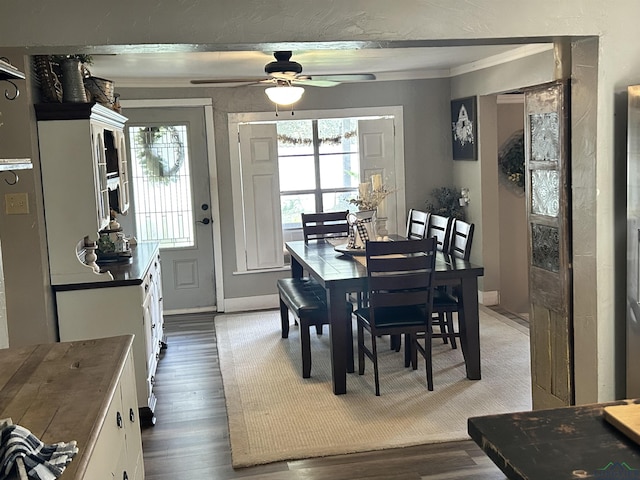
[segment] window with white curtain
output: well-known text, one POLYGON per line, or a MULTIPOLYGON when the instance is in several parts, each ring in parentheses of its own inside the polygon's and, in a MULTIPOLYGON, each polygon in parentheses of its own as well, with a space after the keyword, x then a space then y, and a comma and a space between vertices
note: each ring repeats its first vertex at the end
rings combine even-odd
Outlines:
MULTIPOLYGON (((357 197, 360 182, 368 182, 371 175, 380 173, 392 190, 404 184, 404 160, 401 140, 395 141, 396 132, 402 133, 402 107, 370 107, 372 108, 297 112, 294 120, 273 120, 273 114, 263 113, 229 114, 229 134, 231 145, 238 141, 238 147, 230 150, 231 159, 237 271, 246 272, 285 267, 285 242, 302 238, 301 225, 301 213, 323 211, 356 210, 349 200, 357 197)), ((395 194, 389 200, 388 220, 394 234, 399 215, 404 209, 404 195, 395 194)))

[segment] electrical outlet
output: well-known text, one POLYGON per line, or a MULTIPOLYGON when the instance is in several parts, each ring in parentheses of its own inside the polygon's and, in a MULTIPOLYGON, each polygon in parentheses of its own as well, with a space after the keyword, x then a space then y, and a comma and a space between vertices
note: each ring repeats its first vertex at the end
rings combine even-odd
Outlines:
POLYGON ((28 193, 13 193, 11 194, 5 194, 5 208, 6 214, 10 215, 21 214, 28 214, 29 210, 28 193))

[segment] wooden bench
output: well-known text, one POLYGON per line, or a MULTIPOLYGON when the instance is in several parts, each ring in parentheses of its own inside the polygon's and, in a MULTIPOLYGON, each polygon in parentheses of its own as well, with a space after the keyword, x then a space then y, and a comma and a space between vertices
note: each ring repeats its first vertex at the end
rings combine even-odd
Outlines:
MULTIPOLYGON (((300 324, 300 330, 302 361, 302 378, 310 378, 311 368, 310 331, 311 326, 315 326, 318 334, 322 334, 323 325, 329 324, 328 310, 326 300, 326 293, 323 287, 308 278, 286 278, 277 280, 279 296, 282 333, 282 338, 288 338, 290 324, 288 314, 290 310, 300 324)), ((350 315, 352 311, 352 304, 345 301, 345 307, 350 315)), ((353 358, 353 350, 350 357, 353 358)))

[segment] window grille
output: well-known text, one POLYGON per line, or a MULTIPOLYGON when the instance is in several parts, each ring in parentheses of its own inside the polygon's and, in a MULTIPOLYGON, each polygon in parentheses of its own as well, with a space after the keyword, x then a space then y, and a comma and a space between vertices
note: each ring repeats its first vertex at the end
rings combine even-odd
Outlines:
POLYGON ((132 166, 132 186, 134 202, 136 233, 138 241, 158 241, 161 248, 191 247, 195 245, 194 232, 194 219, 187 130, 187 125, 147 125, 129 127, 128 132, 131 150, 130 155, 132 166))

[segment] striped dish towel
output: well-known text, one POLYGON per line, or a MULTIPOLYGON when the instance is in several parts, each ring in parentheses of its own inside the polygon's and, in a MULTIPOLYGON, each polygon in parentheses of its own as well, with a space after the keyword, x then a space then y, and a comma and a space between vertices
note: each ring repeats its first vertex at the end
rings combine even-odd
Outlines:
POLYGON ((29 478, 37 480, 54 480, 61 476, 67 466, 71 461, 78 451, 75 440, 68 443, 61 442, 53 444, 44 444, 27 429, 18 425, 8 425, 0 430, 0 478, 6 478, 12 470, 17 459, 22 457, 29 478))

